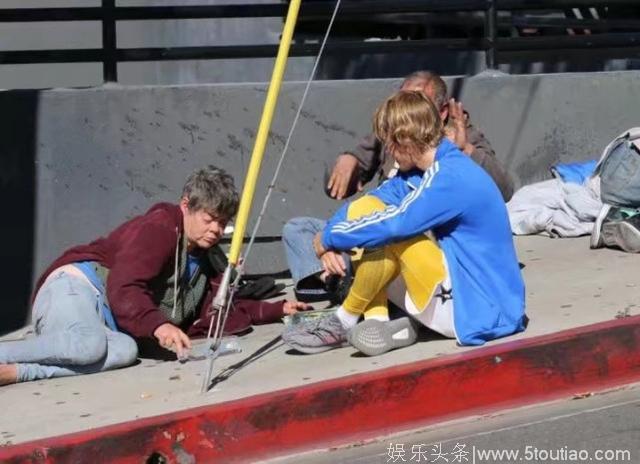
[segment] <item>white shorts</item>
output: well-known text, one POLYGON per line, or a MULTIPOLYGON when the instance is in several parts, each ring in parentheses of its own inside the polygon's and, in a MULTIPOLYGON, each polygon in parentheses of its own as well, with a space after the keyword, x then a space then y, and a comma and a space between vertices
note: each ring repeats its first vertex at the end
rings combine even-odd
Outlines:
POLYGON ((416 307, 406 289, 406 286, 402 277, 398 276, 388 287, 388 299, 395 304, 404 310, 417 320, 427 327, 449 338, 456 338, 455 333, 453 314, 453 297, 451 291, 452 287, 447 264, 445 259, 445 278, 440 284, 436 286, 434 293, 425 307, 420 309, 416 307))

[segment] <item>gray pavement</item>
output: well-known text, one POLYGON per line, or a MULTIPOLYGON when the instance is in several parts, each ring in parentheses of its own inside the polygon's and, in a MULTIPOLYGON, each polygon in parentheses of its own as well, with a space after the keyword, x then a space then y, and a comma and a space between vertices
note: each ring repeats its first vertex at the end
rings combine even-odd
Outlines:
MULTIPOLYGON (((344 348, 313 356, 291 355, 278 339, 283 325, 273 324, 256 328, 253 333, 241 339, 243 352, 218 359, 216 370, 230 375, 204 396, 199 393, 204 361, 185 363, 143 360, 136 366, 117 371, 72 378, 57 379, 3 387, 0 392, 0 445, 20 442, 92 428, 209 404, 213 404, 309 383, 474 349, 458 347, 453 340, 428 338, 413 346, 374 358, 359 357, 353 348, 344 348), (236 364, 244 364, 236 369, 228 369, 236 364), (261 356, 251 356, 260 351, 261 356)), ((621 317, 640 314, 640 303, 638 299, 640 255, 632 255, 612 250, 588 250, 588 238, 572 239, 551 239, 543 237, 519 237, 516 241, 527 285, 528 311, 531 321, 526 333, 492 342, 494 344, 544 334, 621 317)))
POLYGON ((486 416, 468 418, 403 434, 399 434, 349 446, 322 450, 266 461, 272 464, 292 464, 296 463, 315 464, 333 463, 364 464, 415 462, 430 463, 550 463, 585 463, 589 462, 618 463, 640 463, 640 383, 625 388, 583 398, 565 400, 506 411, 486 416))

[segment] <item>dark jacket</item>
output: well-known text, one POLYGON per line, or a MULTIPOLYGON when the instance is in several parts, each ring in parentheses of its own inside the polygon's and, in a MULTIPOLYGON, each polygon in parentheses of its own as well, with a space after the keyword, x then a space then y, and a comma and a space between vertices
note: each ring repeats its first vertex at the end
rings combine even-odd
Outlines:
MULTIPOLYGON (((86 245, 77 246, 68 250, 50 265, 37 282, 34 295, 51 272, 62 265, 83 261, 95 261, 109 269, 106 285, 107 298, 119 329, 135 337, 152 337, 156 328, 169 321, 161 312, 151 290, 159 281, 174 272, 176 243, 183 230, 183 216, 179 206, 167 203, 160 203, 155 205, 146 213, 122 224, 109 234, 86 245)), ((250 300, 235 299, 224 328, 224 333, 237 333, 245 331, 253 324, 274 322, 283 316, 283 301, 272 303, 250 300)), ((220 274, 211 274, 197 317, 182 324, 181 328, 190 336, 206 336, 210 319, 207 315, 221 279, 220 274)))
MULTIPOLYGON (((467 121, 467 141, 475 147, 470 156, 477 163, 492 177, 499 189, 505 202, 510 200, 514 192, 514 185, 512 179, 497 159, 494 151, 484 134, 467 121)), ((354 150, 350 152, 358 159, 361 179, 363 183, 369 182, 377 173, 381 179, 386 179, 393 168, 394 160, 390 153, 383 149, 381 142, 376 138, 374 134, 370 134, 362 139, 354 150)))

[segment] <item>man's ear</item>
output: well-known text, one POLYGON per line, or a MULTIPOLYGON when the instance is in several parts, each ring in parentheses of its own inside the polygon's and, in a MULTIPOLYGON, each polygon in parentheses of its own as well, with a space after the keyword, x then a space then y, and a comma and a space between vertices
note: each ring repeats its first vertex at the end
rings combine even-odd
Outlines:
POLYGON ((450 104, 446 103, 440 108, 440 116, 442 121, 446 121, 448 117, 449 111, 449 105, 450 104))
POLYGON ((179 203, 180 208, 183 214, 186 214, 189 208, 188 209, 189 199, 186 197, 182 197, 179 203))

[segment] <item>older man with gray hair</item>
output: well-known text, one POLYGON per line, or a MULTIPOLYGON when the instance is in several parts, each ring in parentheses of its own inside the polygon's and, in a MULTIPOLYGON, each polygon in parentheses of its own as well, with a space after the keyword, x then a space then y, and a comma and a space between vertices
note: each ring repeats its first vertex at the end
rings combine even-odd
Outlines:
MULTIPOLYGON (((35 337, 28 339, 0 343, 0 385, 39 379, 99 372, 130 365, 136 361, 138 351, 136 340, 155 339, 160 346, 176 353, 179 358, 186 356, 191 346, 190 337, 205 335, 211 318, 208 310, 221 279, 221 262, 225 259, 217 245, 223 234, 226 224, 237 213, 238 197, 232 177, 221 169, 210 166, 192 173, 187 180, 179 204, 159 203, 151 207, 148 212, 124 223, 109 234, 90 243, 69 249, 46 270, 36 284, 32 309, 35 337)), ((273 322, 308 306, 294 301, 272 303, 237 299, 223 329, 225 333, 243 333, 254 324, 273 322)))

